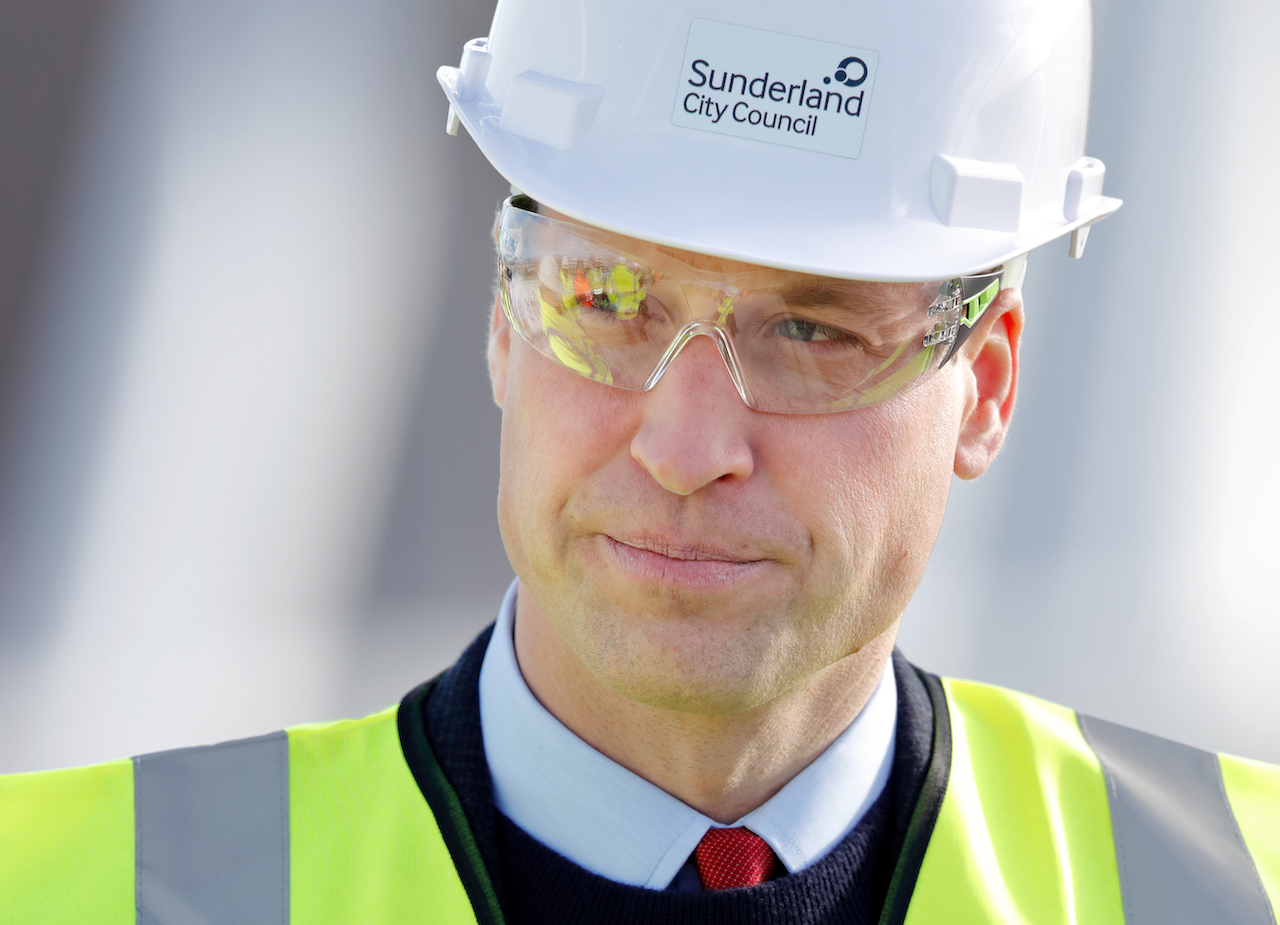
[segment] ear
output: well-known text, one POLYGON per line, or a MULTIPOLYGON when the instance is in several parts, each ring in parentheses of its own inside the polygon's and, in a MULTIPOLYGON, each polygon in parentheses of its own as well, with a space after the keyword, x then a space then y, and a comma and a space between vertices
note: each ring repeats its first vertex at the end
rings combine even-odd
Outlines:
POLYGON ((1022 298, 1019 289, 1003 290, 986 312, 978 327, 966 341, 957 357, 964 383, 965 402, 954 460, 954 471, 960 478, 971 479, 983 474, 995 459, 1009 427, 1015 402, 1018 377, 1020 344, 1024 320, 1022 298))
POLYGON ((496 404, 501 408, 504 404, 507 367, 510 349, 510 324, 501 306, 500 296, 495 298, 487 347, 487 357, 494 399, 496 404))

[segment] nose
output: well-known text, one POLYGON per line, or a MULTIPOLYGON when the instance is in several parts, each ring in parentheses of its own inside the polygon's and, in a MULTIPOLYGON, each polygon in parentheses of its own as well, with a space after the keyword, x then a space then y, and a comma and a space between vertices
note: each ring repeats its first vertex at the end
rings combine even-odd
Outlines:
POLYGON ((688 495, 723 478, 747 479, 752 474, 755 462, 749 434, 755 413, 745 405, 711 337, 695 336, 642 399, 642 420, 630 446, 632 455, 663 488, 680 495, 688 495))

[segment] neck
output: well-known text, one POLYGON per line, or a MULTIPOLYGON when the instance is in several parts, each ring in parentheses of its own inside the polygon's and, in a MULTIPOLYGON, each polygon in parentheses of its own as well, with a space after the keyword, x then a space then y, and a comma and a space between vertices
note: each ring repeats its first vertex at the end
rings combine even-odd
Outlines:
POLYGON ((752 709, 728 715, 684 713, 657 708, 621 695, 603 683, 583 665, 536 603, 520 588, 515 629, 515 648, 521 672, 535 697, 568 729, 604 755, 720 823, 731 823, 764 803, 827 748, 859 714, 878 685, 896 638, 897 621, 864 647, 816 673, 802 685, 752 709))

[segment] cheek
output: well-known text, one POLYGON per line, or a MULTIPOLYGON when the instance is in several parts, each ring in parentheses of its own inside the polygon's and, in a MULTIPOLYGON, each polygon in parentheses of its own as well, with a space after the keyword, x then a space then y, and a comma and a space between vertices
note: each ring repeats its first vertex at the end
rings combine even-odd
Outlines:
POLYGON ((630 393, 600 385, 557 367, 517 339, 511 346, 502 419, 498 515, 503 541, 518 573, 530 555, 555 556, 564 543, 561 514, 576 490, 620 452, 627 453, 630 393))
POLYGON ((896 618, 920 579, 940 526, 950 486, 956 429, 949 386, 937 388, 932 381, 900 399, 844 415, 796 420, 797 430, 784 442, 792 451, 772 469, 788 481, 784 490, 811 529, 815 567, 810 579, 813 594, 842 598, 845 612, 862 614, 876 626, 896 618))
POLYGON ((942 523, 951 484, 959 417, 950 377, 940 376, 887 408, 879 423, 876 455, 883 459, 874 483, 879 500, 876 508, 882 518, 882 544, 878 551, 886 582, 905 602, 920 580, 942 523))

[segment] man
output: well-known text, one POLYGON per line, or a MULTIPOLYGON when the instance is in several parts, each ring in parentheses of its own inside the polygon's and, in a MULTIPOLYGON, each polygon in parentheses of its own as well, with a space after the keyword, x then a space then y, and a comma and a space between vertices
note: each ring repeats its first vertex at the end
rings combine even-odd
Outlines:
POLYGON ((1090 12, 1082 0, 976 3, 740 5, 502 0, 489 39, 468 43, 460 69, 441 69, 452 115, 516 189, 495 224, 499 280, 487 355, 503 422, 499 524, 518 578, 495 621, 450 670, 375 717, 0 783, 0 914, 16 921, 263 922, 1272 922, 1280 898, 1280 770, 1166 742, 1009 691, 929 676, 893 651, 898 621, 921 576, 942 519, 952 473, 972 479, 990 467, 1009 426, 1017 388, 1025 253, 1065 234, 1079 257, 1090 225, 1119 207, 1101 194, 1102 164, 1083 155, 1090 12))

